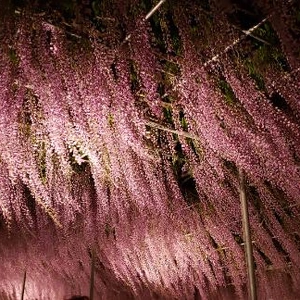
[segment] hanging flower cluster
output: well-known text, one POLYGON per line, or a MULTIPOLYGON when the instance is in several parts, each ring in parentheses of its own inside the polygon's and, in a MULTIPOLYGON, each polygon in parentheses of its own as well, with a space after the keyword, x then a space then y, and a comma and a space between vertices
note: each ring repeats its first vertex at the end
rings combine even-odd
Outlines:
POLYGON ((298 6, 292 2, 269 7, 264 1, 254 1, 253 6, 245 7, 223 1, 166 4, 148 21, 142 17, 152 5, 151 1, 112 1, 93 1, 90 6, 84 1, 74 6, 73 24, 68 23, 67 14, 39 13, 34 6, 3 12, 0 52, 0 221, 1 243, 0 299, 20 298, 24 271, 27 275, 25 294, 28 299, 62 299, 77 294, 87 295, 89 291, 91 261, 95 266, 95 299, 245 299, 246 275, 239 198, 238 170, 244 170, 247 175, 247 188, 254 253, 260 298, 293 299, 299 290, 299 237, 300 161, 299 52, 299 39, 294 38, 298 6), (268 20, 250 34, 242 32, 258 24, 265 16, 268 20), (258 15, 257 10, 262 10, 266 15, 258 15), (239 16, 247 14, 242 21, 239 16))

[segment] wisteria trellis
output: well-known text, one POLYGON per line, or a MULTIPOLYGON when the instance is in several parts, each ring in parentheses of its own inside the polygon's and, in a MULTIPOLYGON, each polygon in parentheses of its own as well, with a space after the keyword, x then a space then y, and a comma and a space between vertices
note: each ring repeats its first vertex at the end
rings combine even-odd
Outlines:
POLYGON ((246 280, 238 189, 237 168, 243 169, 247 175, 247 188, 260 299, 294 299, 299 291, 299 217, 300 183, 299 28, 300 8, 296 1, 253 1, 252 5, 236 1, 191 1, 183 5, 181 1, 167 2, 147 21, 142 17, 154 3, 150 1, 80 1, 72 6, 72 15, 53 1, 48 6, 8 5, 1 13, 0 99, 1 103, 0 118, 0 197, 1 243, 0 299, 17 299, 21 293, 23 273, 27 272, 25 296, 29 299, 62 299, 73 294, 88 294, 91 255, 95 254, 95 299, 244 299, 246 280), (232 25, 252 27, 267 17, 267 22, 252 33, 268 42, 249 37, 240 39, 243 32, 232 25), (246 24, 238 16, 245 14, 246 24), (50 12, 51 5, 59 9, 50 12))

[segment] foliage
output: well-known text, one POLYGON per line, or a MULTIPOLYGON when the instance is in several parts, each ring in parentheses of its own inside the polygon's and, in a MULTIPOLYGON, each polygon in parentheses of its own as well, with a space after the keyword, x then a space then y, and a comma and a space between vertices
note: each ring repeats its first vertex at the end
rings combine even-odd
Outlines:
POLYGON ((3 11, 0 51, 0 214, 1 252, 0 298, 16 297, 24 269, 30 274, 26 288, 27 298, 58 299, 88 292, 91 254, 95 252, 95 293, 99 299, 219 299, 245 299, 245 265, 239 199, 238 169, 243 169, 247 175, 247 190, 257 275, 260 279, 259 298, 283 299, 283 294, 292 300, 299 291, 299 217, 300 148, 299 61, 299 40, 293 38, 297 30, 297 5, 292 2, 271 4, 274 15, 249 34, 243 32, 263 20, 270 11, 268 2, 257 0, 250 4, 243 1, 168 1, 148 20, 143 19, 155 1, 54 1, 10 1, 10 9, 3 11), (277 279, 285 283, 274 288, 277 279))

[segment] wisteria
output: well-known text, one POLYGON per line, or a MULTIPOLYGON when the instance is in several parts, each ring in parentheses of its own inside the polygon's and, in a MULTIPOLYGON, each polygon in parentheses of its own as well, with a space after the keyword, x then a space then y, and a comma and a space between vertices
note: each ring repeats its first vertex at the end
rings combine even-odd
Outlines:
POLYGON ((255 1, 251 4, 237 1, 167 1, 148 19, 144 18, 157 1, 68 1, 31 4, 27 1, 8 1, 0 14, 0 221, 1 243, 0 300, 21 299, 22 281, 26 275, 24 299, 70 299, 75 295, 90 295, 91 266, 94 266, 94 299, 188 299, 244 299, 248 298, 247 277, 239 193, 239 169, 245 172, 250 221, 259 299, 294 299, 299 294, 300 236, 299 230, 300 184, 299 27, 300 6, 296 1, 255 1))

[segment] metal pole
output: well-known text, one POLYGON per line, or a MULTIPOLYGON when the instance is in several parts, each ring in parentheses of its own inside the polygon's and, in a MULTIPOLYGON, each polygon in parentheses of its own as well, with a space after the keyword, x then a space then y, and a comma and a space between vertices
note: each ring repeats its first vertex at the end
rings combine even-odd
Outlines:
POLYGON ((145 20, 149 19, 159 8, 166 0, 161 0, 156 6, 152 8, 150 12, 146 15, 145 20))
POLYGON ((21 300, 25 300, 24 299, 25 288, 26 280, 27 273, 25 269, 24 273, 22 286, 21 299, 21 300))
MULTIPOLYGON (((149 11, 145 17, 144 20, 148 20, 160 7, 166 0, 161 0, 158 4, 149 11)), ((132 35, 130 34, 128 34, 125 38, 123 42, 122 41, 121 45, 131 39, 132 35)))
POLYGON ((239 170, 240 197, 243 226, 243 231, 245 246, 245 251, 248 273, 248 281, 249 299, 253 300, 257 300, 256 280, 255 276, 254 263, 253 255, 252 242, 250 232, 248 205, 246 197, 245 184, 244 174, 243 170, 239 170))
POLYGON ((95 264, 95 258, 94 249, 92 249, 91 252, 91 266, 90 283, 90 293, 89 300, 93 300, 94 298, 94 280, 95 264))

